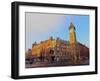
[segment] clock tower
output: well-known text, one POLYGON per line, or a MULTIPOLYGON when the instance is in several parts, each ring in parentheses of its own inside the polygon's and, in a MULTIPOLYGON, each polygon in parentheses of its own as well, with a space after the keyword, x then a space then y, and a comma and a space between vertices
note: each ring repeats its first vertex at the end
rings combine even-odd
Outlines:
POLYGON ((69 40, 70 44, 76 44, 76 38, 75 27, 71 21, 69 28, 69 40))

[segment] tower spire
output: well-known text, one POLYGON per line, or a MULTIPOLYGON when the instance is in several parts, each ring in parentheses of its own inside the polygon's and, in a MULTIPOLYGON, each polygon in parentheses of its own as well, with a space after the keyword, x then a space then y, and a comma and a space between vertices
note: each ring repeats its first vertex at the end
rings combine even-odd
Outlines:
POLYGON ((71 21, 69 28, 69 40, 70 44, 76 44, 76 38, 75 27, 73 23, 71 21))

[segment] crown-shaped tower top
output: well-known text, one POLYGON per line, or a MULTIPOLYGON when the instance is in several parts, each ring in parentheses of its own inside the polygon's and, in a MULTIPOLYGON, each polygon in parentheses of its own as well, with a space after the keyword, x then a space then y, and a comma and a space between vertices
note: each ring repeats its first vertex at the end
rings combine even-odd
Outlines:
POLYGON ((75 31, 75 27, 71 21, 69 28, 69 30, 72 29, 74 29, 75 31))

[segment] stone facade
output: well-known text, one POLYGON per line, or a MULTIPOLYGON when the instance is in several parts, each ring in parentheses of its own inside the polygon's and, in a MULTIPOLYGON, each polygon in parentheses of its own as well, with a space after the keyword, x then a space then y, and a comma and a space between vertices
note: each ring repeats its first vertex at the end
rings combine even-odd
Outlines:
POLYGON ((59 38, 53 39, 55 38, 51 37, 48 39, 44 41, 39 42, 41 43, 36 43, 36 42, 32 45, 31 54, 33 57, 41 57, 45 58, 42 60, 46 60, 48 61, 52 60, 56 61, 67 61, 67 60, 72 63, 77 63, 81 62, 80 60, 84 58, 82 57, 86 57, 89 58, 89 48, 88 48, 84 45, 80 44, 82 43, 77 42, 76 37, 75 28, 73 24, 74 23, 71 23, 69 29, 69 41, 66 41, 59 38), (51 58, 52 56, 52 59, 51 58))

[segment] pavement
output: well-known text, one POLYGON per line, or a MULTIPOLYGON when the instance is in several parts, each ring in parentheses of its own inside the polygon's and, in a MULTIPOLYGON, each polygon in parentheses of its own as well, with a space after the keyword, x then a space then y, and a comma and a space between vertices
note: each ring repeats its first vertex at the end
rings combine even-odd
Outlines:
POLYGON ((25 64, 26 69, 27 68, 31 68, 42 67, 52 67, 65 66, 70 66, 83 65, 89 65, 89 63, 87 64, 73 64, 70 62, 34 62, 31 64, 25 64))

